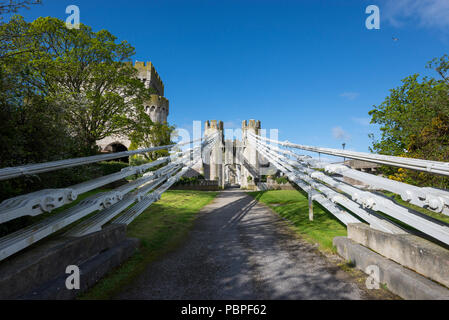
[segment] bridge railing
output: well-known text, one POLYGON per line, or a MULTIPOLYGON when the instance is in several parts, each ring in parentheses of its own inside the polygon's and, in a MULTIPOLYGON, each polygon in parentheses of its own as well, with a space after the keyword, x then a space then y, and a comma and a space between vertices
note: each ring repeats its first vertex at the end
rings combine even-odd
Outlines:
MULTIPOLYGON (((310 157, 298 155, 288 150, 280 149, 276 144, 290 147, 294 144, 283 144, 277 141, 250 134, 248 139, 264 157, 268 159, 295 184, 308 193, 310 197, 318 202, 345 224, 364 220, 374 228, 391 233, 403 233, 408 232, 396 224, 393 220, 396 219, 444 243, 449 245, 449 225, 443 222, 400 205, 388 198, 380 195, 340 181, 334 177, 313 168, 325 168, 326 173, 333 173, 337 171, 342 174, 346 173, 350 176, 379 188, 384 188, 402 195, 408 195, 408 201, 418 204, 426 208, 430 207, 431 197, 436 197, 437 192, 431 188, 420 188, 381 177, 366 173, 355 172, 351 168, 341 169, 341 165, 336 167, 310 158, 310 157), (419 203, 416 198, 422 199, 419 203)), ((446 191, 437 190, 442 196, 437 198, 442 205, 446 191)), ((440 212, 445 212, 442 208, 440 212)))
MULTIPOLYGON (((409 169, 425 172, 446 176, 449 176, 449 163, 445 162, 428 160, 391 156, 383 155, 359 152, 335 149, 310 146, 296 144, 286 141, 276 141, 275 143, 285 147, 300 149, 317 153, 321 153, 336 156, 352 159, 365 161, 385 165, 409 169)), ((275 140, 265 138, 266 141, 274 142, 275 140)))
MULTIPOLYGON (((70 208, 17 231, 0 238, 0 261, 14 254, 56 232, 92 214, 65 233, 71 236, 80 236, 100 230, 102 226, 114 219, 113 223, 130 223, 151 204, 159 199, 161 195, 165 191, 185 174, 188 169, 201 159, 201 153, 208 152, 217 141, 217 134, 206 138, 192 141, 185 143, 112 154, 65 160, 35 165, 24 166, 27 170, 19 170, 24 174, 56 170, 62 168, 118 158, 128 155, 145 153, 151 151, 163 149, 170 149, 202 140, 200 146, 160 158, 153 162, 123 169, 122 171, 65 188, 57 189, 47 189, 6 200, 0 204, 0 224, 19 217, 27 215, 32 216, 51 211, 73 201, 81 194, 134 174, 144 174, 140 178, 107 192, 98 193, 87 198, 70 208), (154 171, 147 171, 159 165, 165 165, 154 171), (61 166, 54 163, 62 163, 61 166)), ((8 175, 18 171, 7 168, 8 175)))
MULTIPOLYGON (((402 200, 429 210, 447 215, 449 215, 449 192, 444 190, 428 187, 418 187, 383 177, 355 170, 345 165, 339 164, 334 164, 326 163, 316 159, 313 159, 309 156, 299 155, 290 151, 278 148, 270 144, 271 148, 288 156, 292 156, 301 162, 316 168, 321 168, 330 173, 339 174, 346 177, 361 181, 366 184, 372 187, 386 190, 397 194, 401 196, 402 200)), ((287 143, 265 138, 259 137, 263 141, 274 143, 292 148, 297 148, 294 146, 301 146, 290 143, 287 143)), ((435 161, 428 160, 412 159, 397 157, 391 157, 401 159, 406 162, 409 160, 420 160, 424 165, 427 161, 430 167, 435 161)), ((376 158, 379 156, 385 156, 358 152, 358 154, 363 154, 366 159, 376 158)), ((430 172, 426 169, 418 168, 413 170, 425 172, 430 172)), ((441 162, 436 162, 444 165, 449 166, 449 163, 441 162)), ((369 162, 375 162, 370 160, 363 160, 369 162)), ((343 153, 345 150, 339 150, 343 153)), ((321 150, 325 148, 317 148, 321 150)))
POLYGON ((0 180, 5 180, 21 176, 31 175, 41 173, 67 168, 88 164, 109 160, 117 159, 134 155, 146 153, 159 150, 174 148, 200 141, 201 139, 182 143, 167 145, 135 150, 104 154, 105 155, 100 155, 61 160, 43 163, 25 165, 21 166, 4 168, 0 169, 0 180))

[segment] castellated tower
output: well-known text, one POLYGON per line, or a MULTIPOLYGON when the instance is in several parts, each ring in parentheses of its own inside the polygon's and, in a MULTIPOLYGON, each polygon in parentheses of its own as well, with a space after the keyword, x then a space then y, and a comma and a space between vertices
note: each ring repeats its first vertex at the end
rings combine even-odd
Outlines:
POLYGON ((207 180, 218 180, 220 187, 223 183, 223 151, 224 145, 223 122, 215 120, 205 121, 205 128, 204 135, 205 137, 210 136, 218 132, 218 140, 211 152, 205 155, 205 159, 203 159, 203 169, 204 175, 207 180))
POLYGON ((157 92, 151 96, 150 100, 145 102, 145 111, 150 117, 153 122, 163 123, 167 122, 167 118, 169 113, 169 102, 164 96, 164 85, 158 74, 155 69, 153 64, 150 62, 145 63, 137 61, 134 66, 138 71, 138 78, 144 82, 146 88, 152 88, 157 92))
POLYGON ((206 180, 218 180, 218 185, 222 187, 239 185, 243 188, 252 189, 257 189, 256 183, 260 180, 260 167, 259 154, 254 146, 248 142, 248 134, 250 132, 256 135, 260 135, 261 127, 260 121, 252 120, 242 122, 242 140, 240 141, 234 138, 226 140, 224 138, 224 130, 222 121, 212 120, 205 121, 204 138, 212 135, 218 133, 218 140, 213 149, 203 155, 202 169, 206 180))
POLYGON ((241 186, 245 188, 255 188, 256 180, 258 181, 260 177, 260 169, 259 156, 257 150, 249 143, 247 138, 248 132, 250 132, 256 135, 260 135, 261 125, 261 121, 252 119, 248 121, 242 121, 242 140, 244 144, 242 146, 243 148, 241 154, 242 158, 238 160, 241 164, 241 186))
MULTIPOLYGON (((146 88, 153 88, 156 93, 151 95, 149 100, 144 103, 145 110, 153 122, 162 123, 166 123, 169 112, 169 101, 164 96, 164 85, 154 66, 151 62, 142 62, 136 61, 134 67, 138 72, 138 78, 144 83, 146 88)), ((105 138, 96 142, 99 147, 100 147, 102 152, 112 152, 127 151, 130 146, 131 142, 127 136, 117 135, 113 135, 105 138)))

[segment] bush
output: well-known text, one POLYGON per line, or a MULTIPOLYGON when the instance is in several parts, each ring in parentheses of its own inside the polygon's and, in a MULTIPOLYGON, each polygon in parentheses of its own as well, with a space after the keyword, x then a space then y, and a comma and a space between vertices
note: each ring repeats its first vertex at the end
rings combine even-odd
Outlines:
POLYGON ((183 185, 196 184, 198 183, 200 179, 197 177, 182 177, 174 184, 175 186, 179 185, 183 185))
POLYGON ((106 161, 98 163, 99 168, 101 169, 102 175, 108 175, 117 172, 121 171, 124 168, 128 167, 129 165, 128 163, 117 161, 106 161))
POLYGON ((275 179, 276 183, 281 184, 286 184, 288 183, 288 179, 285 177, 279 177, 275 179))
POLYGON ((151 162, 150 160, 144 158, 144 157, 137 155, 135 155, 130 157, 130 165, 133 166, 137 166, 145 164, 151 162))

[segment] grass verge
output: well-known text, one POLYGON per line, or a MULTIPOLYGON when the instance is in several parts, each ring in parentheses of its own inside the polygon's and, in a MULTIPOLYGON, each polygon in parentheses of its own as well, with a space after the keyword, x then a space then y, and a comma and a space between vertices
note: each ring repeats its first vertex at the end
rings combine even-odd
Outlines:
POLYGON ((110 299, 145 270, 146 266, 150 263, 176 247, 184 240, 189 231, 192 226, 197 214, 201 208, 213 200, 218 193, 214 192, 191 191, 181 190, 170 190, 163 194, 161 200, 153 204, 129 225, 127 232, 128 236, 140 239, 142 245, 134 255, 119 267, 112 271, 87 292, 78 298, 81 299, 110 299))
POLYGON ((347 232, 346 227, 341 223, 331 214, 325 210, 318 204, 314 201, 314 221, 309 221, 308 204, 308 198, 296 190, 273 190, 269 191, 250 192, 249 194, 259 201, 267 205, 281 216, 291 222, 295 231, 303 237, 307 241, 311 243, 318 243, 320 250, 336 253, 336 251, 332 243, 334 237, 339 236, 346 236, 347 232))

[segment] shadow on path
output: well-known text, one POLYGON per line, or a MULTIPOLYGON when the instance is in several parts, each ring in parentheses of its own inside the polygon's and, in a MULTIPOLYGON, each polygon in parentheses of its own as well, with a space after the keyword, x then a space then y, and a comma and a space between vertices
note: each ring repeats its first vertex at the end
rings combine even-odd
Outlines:
POLYGON ((363 299, 363 292, 337 267, 332 265, 310 245, 297 238, 280 217, 245 193, 238 190, 228 190, 220 193, 214 201, 202 209, 186 242, 176 250, 149 265, 146 271, 115 298, 122 299, 307 299, 363 299))

